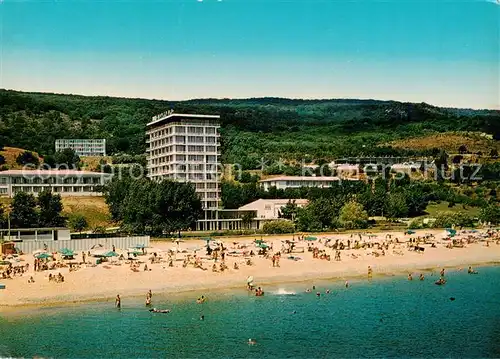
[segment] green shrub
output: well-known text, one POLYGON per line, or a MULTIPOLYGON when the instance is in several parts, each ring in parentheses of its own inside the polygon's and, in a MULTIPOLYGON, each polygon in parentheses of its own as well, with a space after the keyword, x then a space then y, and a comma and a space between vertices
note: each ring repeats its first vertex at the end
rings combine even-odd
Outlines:
POLYGON ((274 220, 272 221, 267 222, 263 225, 262 232, 268 234, 281 234, 292 233, 296 230, 295 229, 294 223, 288 220, 274 220))
POLYGON ((462 212, 452 213, 454 212, 441 212, 437 214, 436 219, 432 226, 434 228, 448 228, 453 226, 464 227, 472 227, 474 224, 474 220, 471 216, 466 213, 462 212))

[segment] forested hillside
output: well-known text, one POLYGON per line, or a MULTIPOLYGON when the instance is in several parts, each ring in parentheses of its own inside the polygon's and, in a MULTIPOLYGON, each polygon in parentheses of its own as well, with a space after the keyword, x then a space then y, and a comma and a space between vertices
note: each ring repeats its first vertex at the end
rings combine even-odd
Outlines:
POLYGON ((257 168, 260 158, 296 160, 304 158, 309 160, 328 159, 340 156, 367 154, 377 155, 422 153, 429 150, 409 149, 384 145, 396 140, 439 132, 456 131, 478 131, 493 134, 496 139, 500 138, 500 111, 481 111, 438 108, 425 104, 415 104, 390 101, 360 100, 298 100, 271 98, 236 100, 195 100, 179 102, 153 100, 32 93, 0 90, 0 145, 13 146, 39 152, 42 156, 53 153, 55 138, 106 138, 110 154, 122 153, 139 154, 145 151, 144 127, 152 116, 171 108, 178 112, 220 114, 222 119, 223 149, 223 160, 227 163, 241 163, 245 169, 257 168))

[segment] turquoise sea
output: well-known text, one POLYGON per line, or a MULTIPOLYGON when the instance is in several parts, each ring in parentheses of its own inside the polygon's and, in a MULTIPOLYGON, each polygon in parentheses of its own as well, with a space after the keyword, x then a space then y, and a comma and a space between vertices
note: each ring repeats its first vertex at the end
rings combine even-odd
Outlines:
POLYGON ((244 291, 193 293, 180 296, 165 296, 153 293, 153 304, 159 308, 168 308, 173 311, 168 314, 152 314, 144 306, 144 298, 123 298, 121 310, 114 309, 113 302, 102 302, 36 309, 23 309, 1 314, 0 329, 0 356, 22 357, 89 358, 105 357, 140 358, 170 357, 183 358, 268 358, 433 357, 445 358, 500 357, 500 267, 478 267, 479 275, 469 275, 464 271, 447 272, 448 283, 443 286, 434 285, 437 275, 428 273, 425 281, 409 281, 404 277, 396 277, 351 281, 351 287, 346 289, 343 282, 305 282, 265 288, 265 297, 255 297, 244 291), (322 293, 320 297, 304 291, 313 285, 322 293), (204 304, 196 304, 195 299, 203 293, 209 300, 204 304), (249 337, 256 341, 255 345, 247 344, 249 337))

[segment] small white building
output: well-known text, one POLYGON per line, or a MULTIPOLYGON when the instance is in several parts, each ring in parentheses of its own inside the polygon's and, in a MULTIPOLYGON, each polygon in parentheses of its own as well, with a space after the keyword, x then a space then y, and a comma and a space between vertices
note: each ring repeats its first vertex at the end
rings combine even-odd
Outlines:
POLYGON ((268 219, 270 220, 279 218, 282 208, 286 206, 290 201, 294 202, 299 207, 305 207, 308 203, 308 199, 259 199, 255 201, 245 205, 239 208, 238 211, 256 211, 256 219, 268 219))
POLYGON ((112 174, 85 171, 69 170, 8 170, 0 172, 0 195, 4 196, 13 197, 15 193, 20 191, 36 195, 44 189, 49 189, 54 193, 58 193, 62 196, 102 196, 101 187, 107 183, 112 178, 112 174))
POLYGON ((420 166, 420 164, 411 162, 412 163, 403 163, 395 164, 390 167, 393 172, 404 173, 410 174, 412 172, 419 170, 420 166))
POLYGON ((55 142, 55 148, 56 152, 61 151, 67 148, 73 149, 78 156, 106 156, 106 139, 57 139, 55 142))
POLYGON ((272 187, 276 187, 278 189, 295 188, 308 187, 312 187, 327 188, 332 186, 333 184, 341 181, 341 178, 337 177, 317 176, 318 177, 310 176, 281 176, 277 177, 269 178, 258 181, 266 192, 272 187))
POLYGON ((345 175, 358 175, 360 172, 360 165, 358 164, 336 164, 335 162, 331 162, 329 166, 336 171, 336 172, 338 176, 345 175))

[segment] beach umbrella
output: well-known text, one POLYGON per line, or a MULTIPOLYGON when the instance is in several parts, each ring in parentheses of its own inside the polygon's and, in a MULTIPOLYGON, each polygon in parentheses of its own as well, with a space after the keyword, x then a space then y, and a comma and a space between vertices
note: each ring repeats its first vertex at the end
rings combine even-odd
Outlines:
POLYGON ((446 228, 446 230, 449 234, 451 238, 452 237, 456 235, 456 230, 448 228, 446 228))
POLYGON ((407 233, 408 234, 415 234, 416 232, 412 230, 408 230, 407 233))
POLYGON ((52 257, 52 255, 48 253, 43 252, 41 253, 40 253, 36 255, 35 254, 35 258, 40 259, 46 259, 52 257))
POLYGON ((317 239, 317 237, 310 236, 303 238, 308 241, 316 241, 317 239))
POLYGON ((131 248, 133 248, 138 249, 142 249, 147 247, 143 244, 138 244, 135 246, 131 248))
POLYGON ((110 251, 109 250, 103 249, 97 249, 99 250, 95 250, 91 252, 91 255, 95 257, 104 257, 104 253, 105 254, 110 251))
POLYGON ((71 250, 67 248, 63 248, 58 251, 62 256, 68 257, 73 256, 74 256, 74 252, 71 250))
POLYGON ((262 249, 268 249, 269 247, 270 246, 264 243, 260 243, 262 244, 259 244, 256 246, 262 249))
POLYGON ((138 255, 143 253, 142 252, 134 248, 132 248, 127 251, 130 254, 138 255))
POLYGON ((113 251, 110 251, 103 254, 104 257, 114 257, 118 256, 118 253, 117 253, 113 251))
POLYGON ((265 243, 265 241, 261 239, 256 240, 258 239, 256 239, 254 242, 258 245, 265 243))

